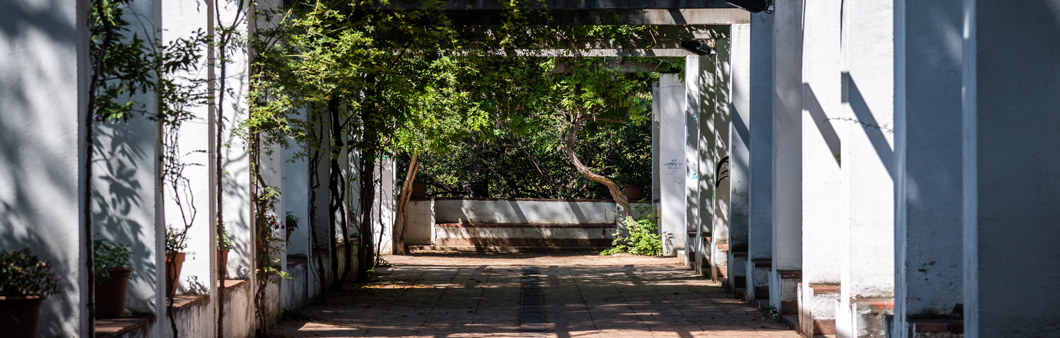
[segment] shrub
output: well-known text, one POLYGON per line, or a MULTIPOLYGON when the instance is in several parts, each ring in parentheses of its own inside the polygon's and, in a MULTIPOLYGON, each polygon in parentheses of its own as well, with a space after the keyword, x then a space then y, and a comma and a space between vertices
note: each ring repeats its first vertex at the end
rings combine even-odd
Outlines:
POLYGON ((48 296, 59 292, 59 282, 61 278, 51 271, 51 266, 48 261, 40 259, 31 253, 28 247, 21 250, 12 250, 0 251, 0 296, 48 296))
POLYGON ((610 255, 623 252, 627 252, 634 255, 657 256, 662 255, 662 244, 661 237, 658 233, 658 227, 654 220, 654 214, 649 213, 635 219, 631 218, 626 218, 623 222, 627 229, 629 236, 624 238, 621 233, 617 234, 612 244, 612 247, 601 252, 600 255, 610 255))

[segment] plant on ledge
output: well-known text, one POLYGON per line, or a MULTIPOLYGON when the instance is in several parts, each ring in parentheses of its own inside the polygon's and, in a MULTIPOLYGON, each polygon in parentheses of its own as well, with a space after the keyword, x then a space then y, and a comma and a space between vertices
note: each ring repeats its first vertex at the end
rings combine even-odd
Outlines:
POLYGON ((96 235, 93 248, 94 252, 94 265, 96 301, 95 314, 97 318, 113 318, 123 316, 125 309, 125 302, 129 277, 133 271, 129 266, 132 252, 128 244, 116 243, 103 239, 101 235, 96 235))
POLYGON ((617 253, 626 252, 636 255, 654 256, 658 256, 662 254, 662 242, 655 219, 654 214, 650 213, 646 213, 635 219, 631 217, 627 217, 623 222, 627 229, 628 233, 628 237, 623 237, 621 233, 616 234, 612 247, 601 252, 600 255, 612 255, 617 253))
POLYGON ((0 251, 0 326, 3 330, 4 337, 36 337, 40 309, 41 305, 46 297, 58 293, 60 289, 59 282, 61 278, 51 271, 51 266, 48 261, 40 259, 31 253, 29 247, 21 250, 12 250, 0 251))

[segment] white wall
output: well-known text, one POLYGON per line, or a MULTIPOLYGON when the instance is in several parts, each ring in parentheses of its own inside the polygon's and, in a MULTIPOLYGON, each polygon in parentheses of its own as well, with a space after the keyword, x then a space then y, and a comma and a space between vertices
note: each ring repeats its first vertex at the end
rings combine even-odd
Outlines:
POLYGON ((752 260, 761 259, 771 259, 773 247, 772 243, 773 201, 773 163, 774 87, 774 40, 773 15, 765 13, 751 14, 750 33, 751 47, 750 64, 750 156, 749 229, 748 233, 747 288, 749 296, 753 296, 753 286, 766 283, 754 278, 754 268, 752 260))
POLYGON ((615 202, 592 201, 523 200, 519 199, 512 200, 497 199, 434 199, 435 219, 437 223, 508 223, 525 224, 529 223, 546 224, 607 224, 616 222, 615 202))
POLYGON ((746 248, 749 218, 750 160, 750 73, 751 47, 750 24, 736 24, 731 26, 731 60, 730 83, 732 103, 729 107, 731 117, 729 142, 731 146, 729 168, 730 199, 729 208, 730 212, 728 242, 729 246, 728 269, 729 283, 732 284, 735 276, 745 276, 745 262, 736 260, 732 254, 738 248, 746 248))
POLYGON ((61 277, 61 294, 50 297, 43 305, 41 321, 40 334, 46 336, 84 336, 88 320, 81 313, 87 301, 82 291, 87 286, 84 272, 85 234, 82 230, 83 158, 86 97, 80 93, 87 88, 87 33, 78 28, 77 22, 85 22, 86 1, 72 1, 14 0, 0 5, 0 117, 0 175, 0 250, 16 250, 29 246, 34 254, 51 262, 54 271, 61 277))
POLYGON ((771 274, 770 297, 771 305, 782 310, 781 302, 794 302, 797 298, 796 294, 797 280, 781 280, 780 271, 801 271, 802 255, 801 241, 802 235, 802 93, 803 32, 803 0, 781 0, 776 2, 777 14, 774 30, 775 55, 774 66, 775 77, 774 128, 774 193, 773 236, 774 247, 772 259, 773 269, 771 274))
POLYGON ((895 337, 906 337, 908 333, 907 318, 959 318, 963 313, 954 311, 957 304, 963 303, 961 199, 962 194, 961 159, 961 0, 942 1, 896 1, 895 6, 895 154, 896 166, 895 193, 896 200, 895 247, 895 337))
POLYGON ((1055 225, 1060 213, 1057 203, 1060 199, 1060 136, 1057 132, 1060 118, 1057 113, 1060 69, 1056 59, 1060 45, 1060 9, 1055 1, 1000 2, 968 0, 964 3, 962 70, 963 74, 963 139, 964 303, 965 337, 1027 337, 1055 335, 1059 327, 1060 309, 1054 305, 1060 298, 1057 292, 1040 292, 1052 288, 1060 278, 1056 254, 1056 243, 1060 241, 1060 229, 1055 225))
POLYGON ((894 279, 893 266, 894 262, 893 131, 893 0, 870 0, 842 3, 842 53, 845 67, 842 77, 842 100, 849 112, 848 133, 842 145, 841 163, 846 173, 847 199, 849 207, 848 254, 842 269, 841 307, 837 316, 838 335, 882 335, 882 327, 869 327, 859 321, 868 317, 858 316, 853 301, 873 298, 886 299, 893 297, 894 279))
POLYGON ((685 126, 685 86, 676 74, 660 74, 659 96, 655 99, 659 101, 660 137, 659 167, 656 169, 660 176, 661 213, 660 230, 664 239, 664 255, 676 255, 675 249, 682 249, 686 236, 686 195, 685 126), (673 240, 666 240, 667 236, 672 236, 673 240))

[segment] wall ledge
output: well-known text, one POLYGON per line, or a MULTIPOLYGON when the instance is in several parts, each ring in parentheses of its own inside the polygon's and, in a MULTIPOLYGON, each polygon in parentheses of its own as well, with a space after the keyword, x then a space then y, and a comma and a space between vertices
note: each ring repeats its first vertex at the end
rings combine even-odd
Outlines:
POLYGON ((145 327, 153 321, 153 317, 144 317, 126 317, 118 318, 96 319, 95 322, 96 327, 94 337, 99 338, 108 338, 119 337, 125 334, 140 328, 145 327))

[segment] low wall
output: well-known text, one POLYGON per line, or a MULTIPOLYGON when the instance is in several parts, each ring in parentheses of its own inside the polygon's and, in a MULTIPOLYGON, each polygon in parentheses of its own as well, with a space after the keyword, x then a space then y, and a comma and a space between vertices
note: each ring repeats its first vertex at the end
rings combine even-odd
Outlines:
MULTIPOLYGON (((408 229, 405 236, 405 243, 412 245, 466 245, 469 240, 473 242, 487 239, 498 244, 506 243, 502 239, 521 239, 509 244, 516 245, 524 244, 534 245, 536 239, 545 239, 569 242, 573 245, 598 245, 601 239, 608 244, 615 230, 621 231, 625 229, 618 221, 623 212, 612 200, 557 200, 535 199, 484 199, 464 198, 460 199, 423 199, 410 201, 408 208, 408 229), (529 227, 525 225, 550 225, 547 227, 529 227), (455 225, 480 225, 477 227, 464 227, 455 225), (616 225, 604 229, 599 225, 616 225), (583 240, 596 241, 591 243, 583 240)), ((649 207, 650 203, 631 203, 637 217, 649 207)))

